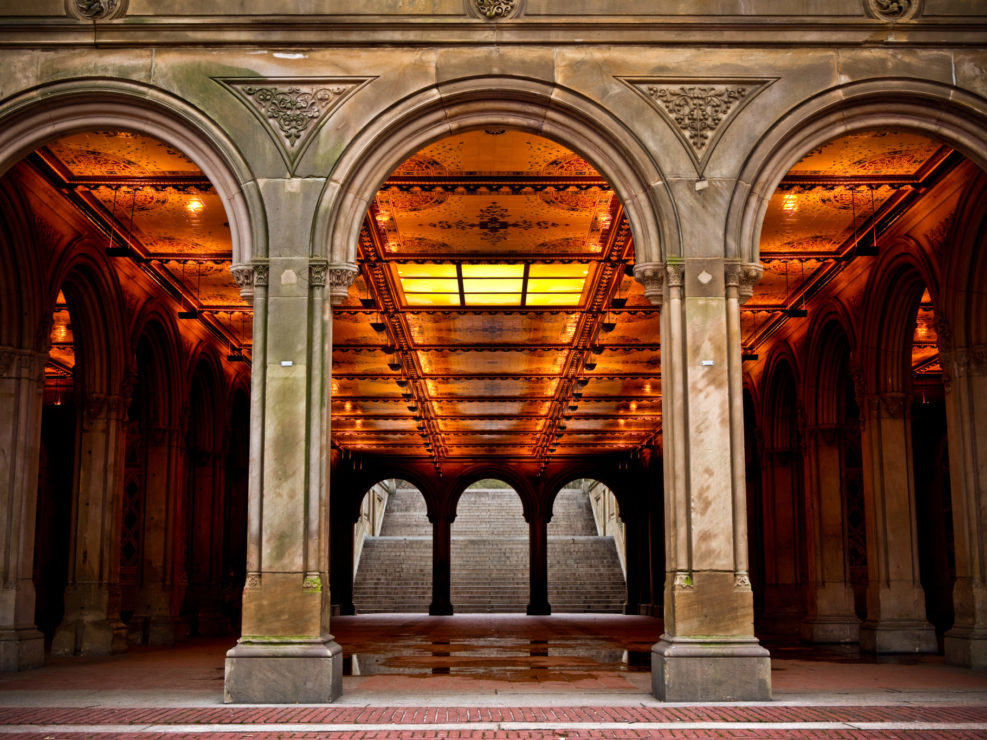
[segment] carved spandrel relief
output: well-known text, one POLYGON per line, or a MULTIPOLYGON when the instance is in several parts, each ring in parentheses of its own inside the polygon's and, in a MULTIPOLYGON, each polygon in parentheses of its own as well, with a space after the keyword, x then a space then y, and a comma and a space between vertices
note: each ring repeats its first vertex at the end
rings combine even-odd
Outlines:
POLYGON ((698 174, 702 175, 710 156, 723 133, 730 123, 753 98, 773 82, 775 78, 755 79, 648 78, 624 77, 619 79, 648 101, 669 125, 683 144, 694 164, 698 174))
POLYGON ((66 0, 66 9, 69 14, 81 20, 92 21, 108 20, 122 15, 126 10, 127 0, 66 0))
POLYGON ((293 175, 295 165, 330 115, 348 98, 374 78, 370 77, 348 77, 344 78, 214 78, 242 101, 269 132, 289 170, 293 175))

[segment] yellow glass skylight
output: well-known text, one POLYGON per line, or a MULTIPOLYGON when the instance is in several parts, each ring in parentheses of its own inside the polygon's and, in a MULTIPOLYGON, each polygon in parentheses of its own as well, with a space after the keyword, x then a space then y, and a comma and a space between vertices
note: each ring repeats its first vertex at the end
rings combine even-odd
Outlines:
POLYGON ((589 263, 554 264, 494 263, 425 263, 395 265, 396 276, 404 294, 405 305, 413 306, 579 306, 590 269, 589 263))

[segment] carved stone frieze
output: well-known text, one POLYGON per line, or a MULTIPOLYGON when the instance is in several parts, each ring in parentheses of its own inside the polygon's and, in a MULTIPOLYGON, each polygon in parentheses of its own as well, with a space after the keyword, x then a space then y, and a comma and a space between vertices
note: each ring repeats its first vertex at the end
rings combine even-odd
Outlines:
MULTIPOLYGON (((958 378, 969 376, 976 376, 980 377, 987 376, 987 345, 982 345, 969 348, 957 348, 952 354, 952 378, 958 378)), ((943 361, 943 368, 945 373, 945 363, 943 361)))
POLYGON ((249 109, 268 131, 275 142, 290 172, 324 123, 336 108, 373 78, 365 77, 347 77, 343 78, 214 78, 229 90, 249 109))
POLYGON ((43 374, 44 366, 47 360, 47 355, 30 350, 8 347, 0 347, 0 378, 10 379, 15 378, 35 380, 40 380, 43 384, 43 374))
POLYGON ((896 22, 912 19, 919 11, 920 0, 864 0, 865 8, 872 17, 889 22, 896 22))
POLYGON ((481 17, 490 20, 496 20, 515 17, 521 9, 521 0, 466 0, 473 11, 481 17))
POLYGON ((343 303, 347 296, 349 288, 352 285, 359 273, 357 266, 352 264, 344 264, 342 263, 329 266, 329 281, 330 301, 332 305, 339 305, 343 303))
POLYGON ((642 263, 634 266, 634 278, 643 285, 645 297, 653 304, 658 306, 662 305, 664 295, 665 267, 662 263, 642 263))
POLYGON ((730 123, 753 98, 772 82, 775 78, 755 79, 651 78, 619 78, 647 100, 656 111, 666 120, 685 147, 699 174, 703 173, 707 162, 719 139, 730 123))

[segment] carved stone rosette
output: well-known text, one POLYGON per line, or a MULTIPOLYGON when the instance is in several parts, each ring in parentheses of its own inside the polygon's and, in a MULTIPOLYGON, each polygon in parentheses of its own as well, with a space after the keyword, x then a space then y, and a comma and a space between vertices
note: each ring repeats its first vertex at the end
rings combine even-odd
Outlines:
POLYGON ((898 22, 912 19, 919 12, 921 0, 864 0, 865 10, 876 19, 888 22, 898 22))
POLYGON ((643 285, 645 297, 654 305, 661 306, 663 301, 664 294, 665 268, 663 263, 642 263, 634 266, 634 278, 643 285))
POLYGON ((521 8, 522 0, 467 0, 469 8, 473 13, 487 20, 497 20, 515 17, 519 12, 521 8))
POLYGON ((345 300, 347 296, 349 288, 353 283, 359 274, 359 270, 356 265, 345 263, 328 265, 330 302, 333 305, 341 305, 345 300))
POLYGON ((68 14, 81 20, 90 21, 98 21, 107 20, 118 17, 126 11, 127 0, 66 0, 66 10, 68 14))

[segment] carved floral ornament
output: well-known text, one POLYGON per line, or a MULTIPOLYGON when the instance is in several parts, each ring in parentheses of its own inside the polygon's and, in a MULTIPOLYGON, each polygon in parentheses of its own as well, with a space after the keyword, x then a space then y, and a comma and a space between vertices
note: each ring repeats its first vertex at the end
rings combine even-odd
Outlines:
POLYGON ((67 0, 66 4, 68 13, 82 20, 92 21, 109 20, 125 13, 127 0, 67 0))
POLYGON ((647 100, 668 123, 685 147, 700 174, 704 171, 707 162, 717 142, 730 123, 751 100, 775 79, 641 78, 618 78, 647 100))
POLYGON ((865 0, 866 10, 874 17, 880 20, 895 22, 909 20, 917 14, 921 0, 865 0))
POLYGON ((521 0, 469 0, 472 9, 482 17, 491 20, 496 20, 508 18, 515 16, 520 9, 521 4, 521 0))
POLYGON ((280 153, 291 171, 300 156, 307 148, 321 126, 336 108, 372 78, 362 77, 346 78, 216 78, 218 82, 235 94, 265 126, 277 144, 280 153))

